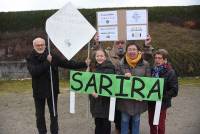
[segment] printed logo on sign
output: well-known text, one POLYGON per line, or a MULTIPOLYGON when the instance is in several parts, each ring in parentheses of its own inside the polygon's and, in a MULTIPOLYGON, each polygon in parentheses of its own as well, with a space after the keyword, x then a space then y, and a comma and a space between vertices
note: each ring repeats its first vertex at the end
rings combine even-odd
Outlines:
POLYGON ((141 37, 141 33, 139 32, 134 32, 136 33, 132 33, 132 37, 139 38, 137 37, 141 37))
POLYGON ((71 45, 70 41, 68 40, 70 39, 67 39, 64 41, 67 47, 70 47, 71 45))
POLYGON ((106 38, 110 38, 110 35, 107 35, 106 38))
POLYGON ((137 22, 140 17, 141 17, 138 13, 134 13, 132 17, 136 22, 137 22))
POLYGON ((109 20, 106 20, 106 23, 109 24, 109 20))
POLYGON ((140 27, 135 27, 131 28, 131 31, 142 31, 142 28, 140 27))

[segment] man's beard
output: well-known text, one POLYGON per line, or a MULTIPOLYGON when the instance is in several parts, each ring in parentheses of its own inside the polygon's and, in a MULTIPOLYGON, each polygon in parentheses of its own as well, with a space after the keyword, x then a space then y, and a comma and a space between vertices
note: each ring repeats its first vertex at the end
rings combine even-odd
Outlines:
POLYGON ((44 53, 45 49, 41 49, 43 50, 36 50, 37 53, 42 54, 44 53))
POLYGON ((124 53, 124 49, 122 48, 118 48, 118 53, 116 54, 120 57, 123 57, 125 52, 124 53))

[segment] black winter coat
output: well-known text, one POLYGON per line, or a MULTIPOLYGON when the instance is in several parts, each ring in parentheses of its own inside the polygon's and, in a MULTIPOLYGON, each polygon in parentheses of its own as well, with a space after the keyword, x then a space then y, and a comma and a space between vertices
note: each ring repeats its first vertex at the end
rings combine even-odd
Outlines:
MULTIPOLYGON (((162 73, 161 73, 159 77, 162 78, 164 78, 164 86, 163 95, 162 104, 162 108, 167 108, 171 107, 171 103, 172 97, 176 97, 178 94, 178 81, 177 76, 175 72, 172 68, 170 64, 168 64, 168 67, 166 71, 162 73)), ((149 108, 154 108, 155 106, 155 102, 149 102, 148 105, 149 103, 149 108)))
POLYGON ((32 81, 33 97, 45 98, 51 96, 51 89, 50 70, 50 64, 52 68, 52 73, 53 85, 54 95, 57 95, 59 92, 59 84, 58 67, 61 67, 71 69, 75 69, 87 67, 85 62, 82 62, 78 63, 73 61, 63 60, 61 58, 54 54, 50 54, 52 55, 52 59, 51 63, 48 62, 47 57, 48 53, 46 49, 43 54, 39 54, 34 50, 33 50, 27 59, 27 67, 32 77, 32 81))
MULTIPOLYGON (((109 97, 99 96, 96 98, 95 98, 91 95, 89 95, 90 103, 90 109, 91 113, 94 118, 108 118, 109 114, 109 112, 110 98, 109 97)), ((111 74, 115 74, 115 68, 113 64, 109 61, 106 60, 104 63, 100 64, 96 64, 95 69, 95 73, 100 73, 111 74)))

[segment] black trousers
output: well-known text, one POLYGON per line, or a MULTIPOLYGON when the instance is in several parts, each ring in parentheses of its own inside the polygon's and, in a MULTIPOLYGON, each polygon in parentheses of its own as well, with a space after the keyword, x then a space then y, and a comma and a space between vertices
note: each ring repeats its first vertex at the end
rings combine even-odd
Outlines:
POLYGON ((121 112, 119 110, 115 110, 115 119, 114 120, 115 124, 115 128, 119 130, 120 133, 121 127, 121 112))
POLYGON ((40 98, 34 97, 35 106, 36 112, 36 123, 39 134, 45 134, 47 133, 45 117, 45 104, 47 99, 48 108, 49 108, 50 117, 51 125, 50 123, 50 128, 51 134, 58 134, 58 122, 57 107, 57 103, 58 95, 55 95, 54 99, 55 103, 55 106, 56 116, 54 116, 53 110, 52 97, 48 98, 40 98))
POLYGON ((111 122, 106 118, 95 118, 95 134, 111 134, 111 122))

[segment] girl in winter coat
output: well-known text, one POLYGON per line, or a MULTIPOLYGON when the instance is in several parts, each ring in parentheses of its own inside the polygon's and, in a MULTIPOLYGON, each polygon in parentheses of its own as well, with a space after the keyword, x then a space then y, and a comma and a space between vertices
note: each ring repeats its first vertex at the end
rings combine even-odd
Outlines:
MULTIPOLYGON (((129 122, 131 119, 131 123, 132 129, 130 133, 131 134, 139 134, 140 120, 140 114, 146 111, 147 109, 147 103, 143 101, 141 101, 130 99, 120 99, 117 103, 117 108, 120 110, 122 114, 121 119, 121 134, 128 134, 129 129, 129 122)), ((121 62, 120 68, 122 75, 124 75, 128 77, 135 76, 150 76, 150 70, 148 62, 146 61, 142 58, 142 54, 139 47, 135 42, 131 41, 127 43, 126 49, 126 53, 124 57, 121 62)))
MULTIPOLYGON (((109 97, 99 96, 95 93, 93 93, 93 94, 89 96, 90 102, 90 110, 95 122, 95 134, 110 134, 111 132, 111 123, 108 119, 109 111, 109 107, 110 99, 109 97)), ((113 64, 109 61, 106 58, 106 54, 104 50, 102 49, 98 49, 95 53, 95 63, 93 68, 92 66, 92 72, 100 73, 113 74, 115 73, 115 68, 113 64)))

